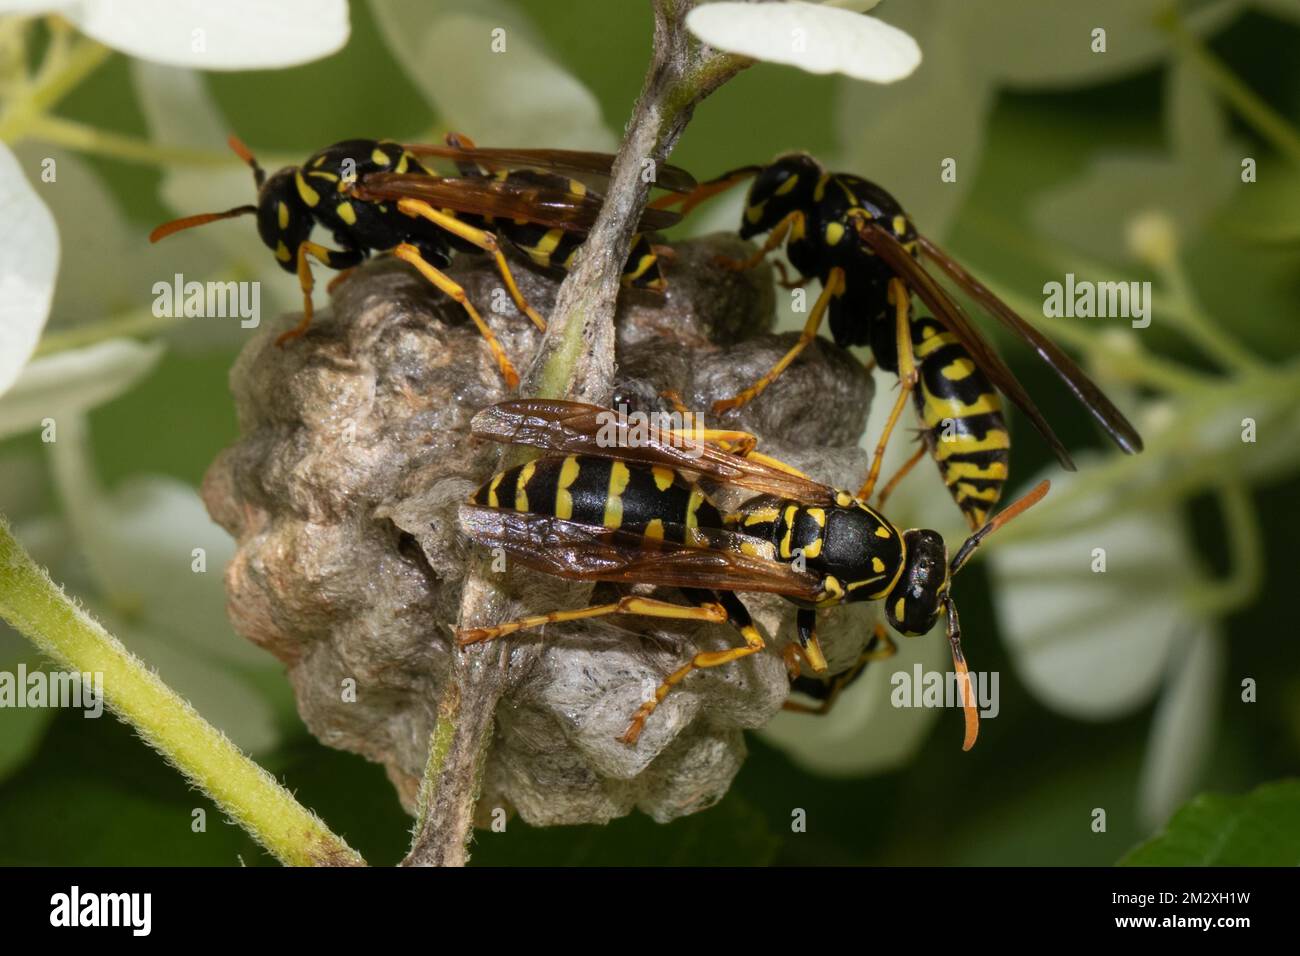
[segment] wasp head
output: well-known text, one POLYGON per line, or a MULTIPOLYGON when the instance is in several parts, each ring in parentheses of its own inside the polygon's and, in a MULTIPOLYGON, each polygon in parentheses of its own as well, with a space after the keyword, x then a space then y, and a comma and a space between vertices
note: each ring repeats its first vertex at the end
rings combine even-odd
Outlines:
POLYGON ((913 529, 905 532, 906 560, 903 572, 886 599, 886 615, 890 625, 901 634, 912 636, 928 633, 936 624, 949 591, 950 579, 947 550, 942 537, 935 530, 913 529))

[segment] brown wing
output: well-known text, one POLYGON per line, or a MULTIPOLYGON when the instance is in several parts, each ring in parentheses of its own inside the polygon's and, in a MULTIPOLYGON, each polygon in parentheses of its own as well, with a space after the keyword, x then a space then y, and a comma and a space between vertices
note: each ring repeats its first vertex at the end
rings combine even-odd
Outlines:
POLYGON ((501 442, 527 445, 565 454, 581 454, 688 470, 722 483, 812 504, 833 503, 836 490, 803 476, 790 473, 760 461, 747 459, 686 435, 669 436, 662 431, 647 430, 644 435, 613 410, 594 405, 557 400, 521 399, 498 403, 479 412, 470 424, 473 434, 501 442))
POLYGON ((1039 356, 1062 380, 1094 418, 1124 452, 1132 454, 1143 450, 1142 439, 1133 426, 1077 364, 1049 339, 1022 318, 1004 302, 928 238, 921 236, 919 240, 923 253, 947 275, 990 313, 1030 345, 1039 356))
MULTIPOLYGON (((404 148, 417 155, 439 157, 455 162, 472 163, 494 170, 524 167, 582 177, 595 177, 608 181, 615 156, 607 153, 555 149, 467 148, 446 145, 404 144, 404 148)), ((669 191, 687 193, 697 186, 694 177, 685 169, 665 163, 656 165, 654 185, 669 191)))
POLYGON ((860 237, 922 300, 935 318, 957 337, 992 383, 1023 411, 1047 442, 1063 468, 1071 471, 1076 470, 1071 456, 1012 372, 972 323, 962 308, 885 227, 874 221, 859 220, 857 230, 860 237))
MULTIPOLYGON (((405 198, 422 200, 439 209, 525 221, 573 232, 587 232, 594 223, 605 198, 595 193, 581 194, 565 190, 479 177, 441 177, 420 173, 375 172, 362 177, 354 190, 355 195, 364 200, 394 201, 405 198)), ((653 231, 666 228, 681 220, 681 214, 672 211, 649 208, 643 211, 638 227, 640 231, 653 231)))
POLYGON ((638 583, 658 586, 770 592, 812 602, 824 596, 819 577, 809 572, 795 570, 791 565, 743 554, 740 546, 747 537, 718 529, 700 529, 702 547, 693 547, 618 530, 592 526, 540 514, 462 505, 459 519, 464 532, 482 546, 502 549, 514 560, 529 568, 570 580, 638 583))

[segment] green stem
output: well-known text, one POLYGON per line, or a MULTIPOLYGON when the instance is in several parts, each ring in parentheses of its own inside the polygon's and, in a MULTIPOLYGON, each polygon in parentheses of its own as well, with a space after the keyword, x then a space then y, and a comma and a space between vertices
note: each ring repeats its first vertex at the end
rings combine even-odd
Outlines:
POLYGON ((1169 35, 1175 48, 1194 66, 1199 69, 1206 80, 1258 133, 1294 163, 1300 164, 1300 134, 1285 118, 1266 103, 1216 56, 1209 49, 1200 39, 1183 25, 1176 8, 1171 8, 1169 14, 1159 19, 1159 24, 1169 35))
POLYGON ((42 337, 33 357, 40 357, 67 350, 89 346, 106 340, 125 337, 150 337, 167 331, 179 325, 182 320, 172 316, 155 316, 150 309, 139 309, 123 315, 60 332, 49 333, 42 337))
POLYGON ((1232 572, 1226 580, 1201 586, 1185 599, 1198 612, 1220 617, 1248 604, 1256 597, 1263 583, 1263 548, 1257 511, 1248 488, 1241 481, 1230 481, 1218 487, 1218 498, 1223 514, 1232 572))
POLYGON ((0 141, 14 143, 26 136, 31 126, 107 59, 112 54, 109 49, 91 40, 83 39, 64 56, 58 56, 56 65, 44 64, 39 74, 24 95, 13 100, 0 115, 0 141))
POLYGON ((230 166, 233 161, 231 156, 217 151, 163 146, 130 136, 101 129, 79 122, 49 115, 43 115, 30 120, 25 133, 28 137, 83 152, 138 163, 153 165, 185 165, 207 167, 230 166))
POLYGON ((194 784, 208 794, 217 804, 280 861, 288 865, 365 865, 362 858, 301 804, 264 769, 252 761, 104 629, 63 592, 18 544, 5 520, 0 517, 0 616, 54 660, 76 672, 102 674, 105 703, 194 784))

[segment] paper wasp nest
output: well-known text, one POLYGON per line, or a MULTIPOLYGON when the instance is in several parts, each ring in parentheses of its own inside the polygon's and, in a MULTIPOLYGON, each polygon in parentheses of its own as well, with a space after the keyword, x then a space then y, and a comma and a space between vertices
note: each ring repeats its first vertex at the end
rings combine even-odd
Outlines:
MULTIPOLYGON (((237 539, 238 551, 226 574, 229 613, 238 632, 284 661, 305 723, 322 742, 384 763, 404 806, 412 812, 434 718, 454 648, 451 634, 473 545, 458 531, 457 508, 493 471, 498 446, 468 438, 468 424, 479 409, 507 397, 495 366, 463 311, 402 264, 383 260, 358 271, 336 291, 332 309, 320 311, 308 336, 281 349, 272 342, 289 320, 263 324, 230 372, 242 438, 215 460, 202 491, 210 514, 237 539)), ((738 663, 695 673, 657 709, 635 749, 616 740, 642 699, 699 647, 730 647, 740 639, 727 625, 673 625, 620 615, 507 636, 519 649, 541 641, 538 654, 515 653, 483 781, 480 814, 506 806, 534 825, 603 822, 637 808, 663 822, 719 801, 746 754, 742 731, 763 726, 780 708, 789 686, 780 651, 793 634, 793 606, 780 598, 744 597, 770 641, 769 651, 738 663)), ((764 373, 794 340, 773 334, 774 288, 768 268, 738 276, 715 267, 714 255, 744 256, 752 247, 733 237, 718 236, 681 244, 668 268, 669 294, 625 293, 620 304, 617 396, 640 409, 659 409, 658 392, 675 387, 691 408, 703 410, 764 373)), ((764 396, 727 424, 758 433, 762 447, 831 484, 856 488, 865 470, 865 456, 856 446, 871 401, 871 379, 851 356, 819 339, 764 396)), ((450 270, 493 326, 516 365, 524 369, 541 336, 501 293, 501 280, 483 258, 461 256, 450 270)), ((823 615, 822 636, 833 670, 852 662, 870 631, 871 611, 858 606, 823 615)), ((547 315, 559 284, 553 278, 516 264, 517 277, 527 299, 547 315)), ((525 610, 549 609, 557 591, 554 578, 512 575, 525 610)))

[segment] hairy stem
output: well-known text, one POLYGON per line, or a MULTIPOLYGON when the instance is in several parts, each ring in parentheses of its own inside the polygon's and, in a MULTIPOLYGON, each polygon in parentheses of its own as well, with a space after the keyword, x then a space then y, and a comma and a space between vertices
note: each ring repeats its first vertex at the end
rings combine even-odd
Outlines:
POLYGON ((0 517, 0 616, 59 664, 81 673, 103 674, 104 702, 147 742, 280 861, 288 865, 364 865, 364 860, 267 772, 232 743, 69 598, 30 557, 13 536, 7 523, 0 517))

